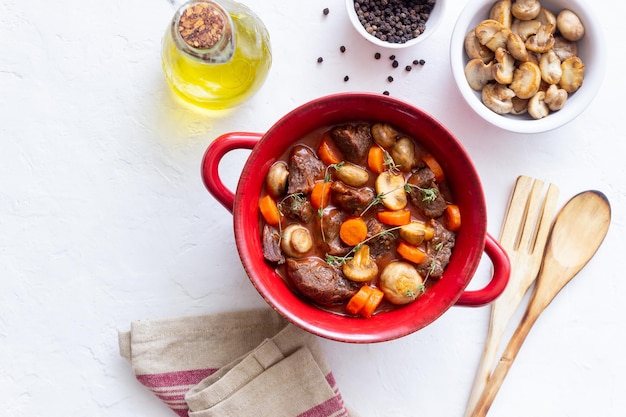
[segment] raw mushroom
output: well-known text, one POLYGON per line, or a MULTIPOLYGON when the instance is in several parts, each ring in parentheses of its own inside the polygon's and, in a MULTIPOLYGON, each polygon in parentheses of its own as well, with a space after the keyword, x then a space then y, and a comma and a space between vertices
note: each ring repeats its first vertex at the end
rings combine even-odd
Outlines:
POLYGON ((471 30, 465 37, 464 46, 466 53, 470 59, 479 59, 485 63, 490 62, 494 57, 494 52, 485 46, 481 44, 476 36, 475 31, 471 30))
POLYGON ((378 276, 378 265, 370 258, 370 250, 368 245, 362 245, 354 254, 353 258, 345 262, 342 268, 343 273, 347 279, 357 282, 367 282, 378 276))
POLYGON ((469 61, 465 69, 465 76, 471 88, 477 91, 482 90, 484 86, 494 79, 495 65, 493 62, 485 63, 480 59, 476 58, 469 61))
POLYGON ((553 83, 546 91, 544 100, 547 105, 551 111, 558 111, 564 106, 566 101, 568 97, 568 93, 563 89, 559 88, 553 83))
POLYGON ((516 94, 506 86, 498 83, 492 83, 486 85, 482 90, 482 101, 487 107, 496 113, 501 114, 510 113, 513 107, 512 99, 516 94))
POLYGON ((563 72, 559 84, 560 87, 569 93, 573 93, 579 89, 583 82, 585 66, 581 59, 576 56, 569 58, 562 62, 561 67, 563 72))
POLYGON ((529 100, 528 107, 528 113, 535 119, 540 119, 547 116, 549 113, 549 109, 548 105, 544 102, 545 96, 545 92, 539 91, 529 100))
POLYGON ((524 62, 515 70, 513 80, 509 87, 518 97, 523 99, 530 98, 538 92, 541 84, 541 72, 539 66, 531 62, 524 62))
POLYGON ((541 72, 541 76, 544 81, 549 84, 556 84, 560 81, 562 74, 561 61, 553 50, 551 50, 541 55, 539 65, 541 72))
POLYGON ((585 30, 583 25, 581 21, 577 15, 572 11, 568 9, 563 9, 558 15, 556 20, 558 29, 562 36, 566 39, 570 41, 576 41, 580 39, 584 36, 585 30))
POLYGON ((511 12, 513 16, 521 20, 531 20, 537 17, 541 10, 541 5, 539 1, 535 0, 516 0, 511 7, 511 12))

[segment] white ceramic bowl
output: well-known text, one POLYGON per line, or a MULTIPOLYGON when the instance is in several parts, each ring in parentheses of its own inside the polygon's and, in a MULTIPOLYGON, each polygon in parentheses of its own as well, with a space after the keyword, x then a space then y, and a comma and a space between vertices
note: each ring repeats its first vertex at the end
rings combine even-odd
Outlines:
POLYGON ((407 48, 418 44, 426 40, 437 28, 441 22, 445 6, 446 0, 437 0, 426 23, 426 28, 424 32, 417 37, 404 43, 395 43, 383 41, 367 32, 359 20, 354 5, 354 0, 346 0, 347 13, 352 24, 359 34, 361 34, 366 40, 380 47, 392 49, 396 49, 407 48))
POLYGON ((584 111, 592 101, 599 89, 604 77, 606 62, 606 44, 604 40, 603 29, 593 13, 592 7, 583 0, 542 0, 541 5, 556 15, 561 10, 567 8, 576 13, 581 20, 585 28, 585 36, 578 41, 578 54, 585 66, 585 71, 583 83, 579 90, 569 96, 563 108, 541 119, 535 120, 528 115, 501 115, 492 111, 482 103, 481 93, 472 89, 466 80, 464 70, 469 59, 464 50, 464 41, 466 34, 480 22, 488 18, 489 11, 496 0, 471 0, 462 11, 455 25, 451 39, 450 56, 452 72, 456 83, 462 95, 471 108, 481 117, 494 125, 509 131, 519 133, 538 133, 553 130, 571 121, 584 111))

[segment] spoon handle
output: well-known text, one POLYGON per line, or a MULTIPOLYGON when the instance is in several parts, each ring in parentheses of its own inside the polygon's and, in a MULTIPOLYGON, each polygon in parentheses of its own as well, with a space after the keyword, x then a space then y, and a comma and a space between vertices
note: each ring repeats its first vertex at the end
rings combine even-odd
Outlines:
POLYGON ((474 417, 485 417, 494 400, 520 349, 531 329, 541 313, 546 307, 545 302, 533 303, 532 298, 528 307, 511 338, 497 365, 487 383, 477 403, 471 416, 474 417))

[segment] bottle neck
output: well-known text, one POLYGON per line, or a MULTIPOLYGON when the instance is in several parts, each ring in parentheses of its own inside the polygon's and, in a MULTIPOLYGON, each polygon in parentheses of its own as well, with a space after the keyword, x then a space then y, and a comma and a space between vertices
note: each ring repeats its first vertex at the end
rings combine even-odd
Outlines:
POLYGON ((229 13, 219 4, 209 0, 196 0, 187 3, 180 8, 172 21, 171 34, 178 49, 192 57, 208 63, 224 63, 230 61, 234 53, 235 45, 234 29, 232 20, 229 13))

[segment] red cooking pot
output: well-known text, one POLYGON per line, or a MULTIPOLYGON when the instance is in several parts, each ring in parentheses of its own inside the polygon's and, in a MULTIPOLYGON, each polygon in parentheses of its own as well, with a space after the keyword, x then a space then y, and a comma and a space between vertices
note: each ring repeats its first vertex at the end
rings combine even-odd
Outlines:
POLYGON ((409 104, 384 95, 361 93, 342 93, 319 98, 300 106, 283 117, 264 134, 236 132, 222 135, 209 145, 202 163, 202 178, 209 192, 233 214, 235 239, 241 261, 253 285, 270 306, 294 324, 316 335, 343 342, 365 343, 391 340, 414 332, 433 322, 452 306, 481 306, 489 303, 502 293, 508 281, 510 264, 506 253, 487 232, 487 215, 483 190, 475 168, 467 153, 457 139, 435 119, 409 104), (449 263, 441 279, 416 301, 391 311, 379 313, 368 319, 344 316, 319 309, 293 292, 269 263, 264 261, 261 240, 258 205, 265 177, 271 165, 293 144, 308 133, 321 127, 356 121, 383 121, 391 124, 412 137, 432 153, 446 172, 447 181, 462 214, 463 224, 457 235, 456 244, 449 263), (235 193, 226 187, 219 175, 218 166, 224 156, 234 149, 252 149, 244 166, 235 193), (481 290, 465 291, 481 260, 484 251, 493 264, 493 274, 489 283, 481 290))

